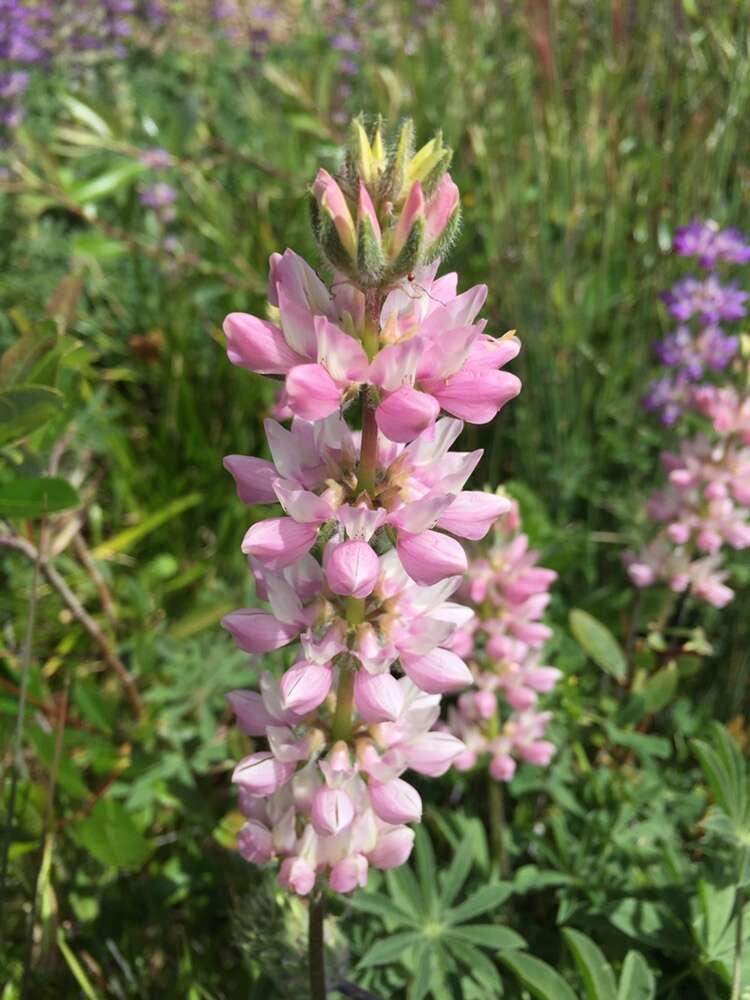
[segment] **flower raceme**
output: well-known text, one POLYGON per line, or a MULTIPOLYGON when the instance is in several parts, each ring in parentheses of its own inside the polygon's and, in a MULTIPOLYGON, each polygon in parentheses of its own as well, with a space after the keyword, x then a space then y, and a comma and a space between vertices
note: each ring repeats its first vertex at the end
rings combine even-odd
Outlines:
POLYGON ((251 525, 242 543, 262 606, 239 609, 222 622, 242 650, 257 656, 294 645, 287 670, 278 680, 264 672, 260 692, 234 691, 229 698, 243 732, 268 744, 239 762, 234 774, 246 823, 239 836, 240 852, 252 863, 280 860, 280 882, 298 894, 309 894, 324 877, 335 891, 350 892, 366 882, 369 865, 389 869, 407 860, 422 808, 419 794, 404 776, 409 769, 430 777, 444 773, 467 749, 458 737, 439 727, 440 698, 470 686, 473 674, 453 644, 470 623, 474 611, 453 600, 468 566, 462 540, 480 540, 510 507, 508 499, 464 488, 482 453, 450 451, 466 420, 486 423, 521 389, 517 377, 499 369, 517 354, 520 344, 513 335, 494 340, 476 318, 487 294, 483 285, 458 295, 456 274, 437 277, 438 261, 458 220, 458 192, 445 171, 451 154, 437 138, 414 154, 408 124, 389 153, 378 128, 369 135, 355 122, 353 147, 337 179, 320 171, 313 187, 314 223, 321 249, 334 272, 330 288, 293 250, 271 257, 268 320, 234 312, 225 322, 230 361, 252 371, 285 379, 276 410, 281 419, 291 415, 290 429, 273 419, 264 424, 272 460, 236 455, 224 459, 242 501, 250 505, 279 504, 283 513, 251 525))
MULTIPOLYGON (((684 325, 659 344, 659 359, 677 372, 654 383, 645 405, 662 411, 662 422, 673 423, 686 410, 708 421, 708 427, 693 437, 680 441, 677 451, 662 454, 662 463, 668 478, 667 486, 653 493, 647 504, 648 517, 659 526, 655 535, 638 553, 626 553, 623 560, 635 586, 646 587, 662 582, 678 593, 689 593, 717 607, 724 607, 735 595, 726 582, 730 574, 723 566, 723 550, 750 547, 750 394, 747 389, 747 359, 741 355, 741 337, 726 337, 718 322, 744 317, 747 294, 735 284, 722 286, 714 272, 701 281, 691 278, 678 282, 666 298, 671 313, 684 323, 698 316, 700 327, 697 337, 684 325)), ((713 268, 719 263, 744 264, 750 261, 750 247, 735 229, 722 230, 714 223, 694 222, 676 233, 674 247, 681 256, 696 256, 701 267, 713 268)))
POLYGON ((487 553, 472 560, 460 596, 476 614, 453 638, 451 648, 470 661, 475 687, 459 696, 457 706, 449 710, 448 729, 465 743, 466 749, 453 763, 461 771, 472 769, 483 755, 489 755, 489 772, 497 781, 509 781, 515 773, 517 758, 536 765, 547 765, 554 752, 554 745, 543 738, 551 713, 537 711, 538 695, 552 690, 561 675, 559 670, 542 664, 542 648, 552 632, 540 621, 550 598, 549 588, 556 578, 556 572, 537 565, 538 553, 528 548, 528 537, 520 531, 520 514, 514 501, 511 512, 496 530, 496 538, 487 553))
POLYGON ((369 387, 378 400, 374 415, 379 429, 388 439, 405 444, 434 423, 442 409, 456 417, 477 424, 487 423, 521 390, 518 377, 500 369, 517 355, 521 344, 512 334, 496 339, 484 334, 484 321, 474 322, 486 298, 486 286, 479 286, 457 295, 457 275, 449 274, 435 280, 436 264, 420 269, 387 294, 375 317, 367 317, 365 294, 345 280, 336 280, 331 293, 308 264, 291 250, 271 258, 269 297, 278 318, 278 324, 243 313, 232 313, 225 322, 229 358, 232 363, 260 374, 285 376, 286 403, 295 416, 312 421, 323 419, 357 399, 363 387, 369 387))

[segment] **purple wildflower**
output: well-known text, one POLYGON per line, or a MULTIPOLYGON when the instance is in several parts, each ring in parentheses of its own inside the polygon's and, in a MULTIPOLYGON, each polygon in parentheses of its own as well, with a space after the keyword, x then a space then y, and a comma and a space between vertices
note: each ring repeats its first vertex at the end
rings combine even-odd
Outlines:
POLYGON ((673 317, 684 322, 697 315, 709 323, 716 323, 721 320, 735 320, 741 318, 746 314, 745 303, 749 293, 743 291, 734 283, 723 285, 715 273, 711 273, 703 279, 688 277, 676 282, 670 291, 662 295, 673 317))
POLYGON ((710 270, 719 262, 742 264, 750 261, 750 247, 739 230, 732 228, 722 230, 714 220, 703 221, 695 219, 687 226, 677 229, 674 239, 674 250, 679 255, 696 257, 700 266, 710 270))

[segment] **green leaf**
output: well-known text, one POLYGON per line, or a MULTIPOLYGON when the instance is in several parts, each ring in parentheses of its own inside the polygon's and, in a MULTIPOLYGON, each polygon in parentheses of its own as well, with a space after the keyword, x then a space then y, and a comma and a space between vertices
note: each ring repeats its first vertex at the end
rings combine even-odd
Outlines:
POLYGON ((584 651, 600 668, 620 682, 627 678, 627 663, 623 650, 609 629, 590 614, 580 609, 572 609, 569 616, 569 624, 572 633, 584 651))
POLYGON ((539 1000, 577 1000, 573 991, 564 979, 550 966, 544 962, 526 953, 510 951, 499 955, 499 960, 514 973, 523 985, 539 1000))
POLYGON ((405 950, 415 944, 422 938, 418 931, 408 931, 396 934, 382 940, 375 942, 359 962, 359 968, 365 968, 402 960, 405 950))
POLYGON ((572 928, 565 928, 562 933, 570 949, 579 972, 583 980, 587 997, 591 1000, 615 1000, 617 988, 614 973, 601 950, 589 937, 572 928))
POLYGON ((59 414, 64 405, 62 394, 55 389, 46 386, 30 385, 19 385, 0 391, 0 446, 17 442, 59 414))
POLYGON ((52 477, 20 477, 0 485, 0 514, 10 517, 31 518, 42 516, 78 506, 81 500, 74 488, 63 479, 52 477))
POLYGON ((103 117, 88 104, 70 94, 62 94, 60 100, 67 108, 72 117, 88 128, 98 136, 104 138, 112 138, 112 132, 110 127, 103 117))
POLYGON ((98 1000, 97 994, 94 988, 77 958, 67 943, 62 926, 57 929, 57 944, 71 972, 82 992, 86 996, 87 1000, 98 1000))
POLYGON ((679 680, 679 670, 676 662, 673 660, 650 677, 644 686, 638 693, 643 700, 645 712, 651 714, 658 712, 672 701, 677 691, 679 680))
POLYGON ((628 936, 665 951, 684 954, 690 947, 690 939, 688 931, 665 904, 631 898, 623 900, 610 907, 608 913, 609 919, 613 925, 628 936))
POLYGON ((391 869, 386 872, 386 883, 390 894, 396 904, 407 913, 419 924, 423 920, 424 912, 424 906, 420 893, 419 886, 412 870, 407 864, 395 869, 391 869))
POLYGON ((526 942, 520 935, 506 926, 491 924, 469 924, 451 928, 447 934, 475 945, 495 950, 514 949, 523 948, 526 942))
POLYGON ((437 872, 434 853, 429 837, 421 824, 416 830, 415 843, 415 861, 422 897, 428 911, 434 914, 437 900, 437 872))
POLYGON ((433 954, 434 948, 430 942, 424 941, 419 948, 416 957, 416 967, 409 994, 410 1000, 421 1000, 428 995, 433 977, 433 954))
POLYGON ((201 493, 192 493, 176 499, 145 517, 137 524, 119 533, 96 547, 91 554, 95 559, 107 559, 117 553, 128 550, 144 537, 165 523, 201 501, 203 497, 201 493))
POLYGON ((502 986, 499 975, 495 966, 486 955, 463 938, 459 938, 455 933, 450 932, 445 935, 446 941, 457 960, 470 969, 471 973, 489 992, 489 996, 498 996, 502 986))
POLYGON ((150 855, 152 848, 135 823, 131 815, 124 806, 112 799, 106 798, 99 800, 92 811, 85 819, 71 825, 68 829, 73 838, 94 857, 103 864, 117 868, 128 869, 140 867, 150 855))
POLYGON ((66 192, 72 200, 79 204, 88 204, 109 196, 122 188, 130 185, 144 172, 145 168, 143 164, 136 160, 127 160, 98 175, 76 184, 66 192))
POLYGON ((654 975, 647 962, 639 952, 632 950, 627 953, 622 967, 617 996, 617 1000, 653 1000, 656 992, 656 983, 654 975))
POLYGON ((713 747, 704 741, 692 740, 692 747, 698 759, 706 779, 721 809, 737 824, 745 822, 747 816, 748 800, 747 780, 744 761, 736 744, 722 725, 715 723, 711 726, 713 747))
POLYGON ((496 909, 513 894, 513 885, 504 881, 484 886, 457 907, 448 911, 445 919, 452 924, 461 924, 485 912, 496 909))
POLYGON ((372 892, 363 892, 354 895, 349 903, 354 909, 386 919, 390 919, 399 924, 406 923, 410 926, 413 922, 413 918, 396 904, 385 896, 372 892))
POLYGON ((448 869, 444 875, 441 896, 441 902, 444 908, 450 907, 467 878, 473 862, 471 841, 464 839, 455 853, 448 869))
POLYGON ((673 751, 671 743, 667 738, 629 730, 621 729, 612 724, 607 722, 604 726, 610 741, 618 745, 628 747, 645 759, 652 757, 660 759, 668 759, 673 751))
POLYGON ((700 879, 698 889, 698 899, 699 915, 694 924, 696 936, 704 952, 713 957, 718 957, 725 944, 725 935, 733 915, 736 893, 734 884, 721 887, 710 884, 704 879, 700 879))

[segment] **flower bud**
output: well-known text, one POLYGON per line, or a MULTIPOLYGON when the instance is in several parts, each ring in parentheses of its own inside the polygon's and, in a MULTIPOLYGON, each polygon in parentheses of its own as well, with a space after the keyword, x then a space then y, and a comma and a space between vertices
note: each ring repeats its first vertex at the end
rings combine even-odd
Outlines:
POLYGON ((314 887, 315 881, 315 871, 310 863, 305 858, 298 857, 294 858, 286 858, 282 863, 279 873, 278 880, 281 885, 290 889, 300 895, 308 895, 314 887))
POLYGON ((335 891, 342 893, 348 893, 359 887, 363 887, 367 884, 368 866, 367 859, 361 854, 355 854, 337 863, 331 870, 329 881, 331 888, 335 891))
POLYGON ((390 673, 370 674, 363 668, 356 673, 354 689, 354 699, 357 710, 365 722, 372 724, 397 720, 403 709, 404 703, 404 692, 398 682, 390 673))
POLYGON ((414 831, 404 826, 398 826, 380 833, 376 846, 369 854, 369 860, 371 864, 380 869, 385 870, 398 867, 407 861, 411 852, 414 841, 414 831))
POLYGON ((422 814, 422 803, 418 792, 410 785, 398 777, 386 782, 380 782, 370 779, 368 789, 371 805, 377 816, 386 822, 396 825, 404 823, 419 822, 422 814))
POLYGON ((378 556, 367 542, 355 538, 338 544, 332 542, 326 548, 324 558, 324 569, 329 587, 335 594, 363 599, 371 594, 376 584, 379 572, 379 563, 378 556))
POLYGON ((344 790, 323 786, 316 792, 312 802, 311 817, 313 825, 318 833, 325 835, 335 835, 346 829, 351 823, 354 818, 354 808, 351 798, 344 790))
POLYGON ((296 767, 294 762, 280 762, 269 752, 258 752, 244 759, 235 767, 232 777, 233 783, 239 784, 252 794, 257 795, 271 795, 287 782, 294 772, 296 767))
POLYGON ((290 668, 282 677, 280 683, 283 707, 300 715, 304 715, 318 707, 326 698, 331 688, 333 678, 331 666, 313 664, 303 661, 290 668))
POLYGON ((246 861, 257 864, 261 864, 270 860, 273 854, 272 834, 265 825, 255 820, 250 820, 244 824, 238 835, 238 849, 240 854, 246 861))

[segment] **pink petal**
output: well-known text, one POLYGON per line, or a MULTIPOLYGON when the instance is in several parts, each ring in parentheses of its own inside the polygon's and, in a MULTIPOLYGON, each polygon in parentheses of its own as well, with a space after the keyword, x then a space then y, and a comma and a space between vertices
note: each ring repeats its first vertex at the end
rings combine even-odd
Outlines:
POLYGON ((224 320, 224 331, 228 341, 227 351, 230 362, 260 374, 284 374, 303 360, 288 344, 281 330, 272 324, 251 315, 242 313, 232 313, 224 320))
POLYGON ((280 685, 283 708, 299 715, 305 715, 321 705, 328 695, 332 686, 333 674, 331 667, 312 664, 302 661, 286 671, 281 678, 280 685))
POLYGON ((484 537, 499 517, 510 510, 511 504, 507 498, 481 491, 464 491, 456 497, 437 522, 438 526, 458 536, 472 540, 478 540, 484 537))
POLYGON ((402 249, 412 228, 419 218, 423 218, 425 209, 423 192, 420 182, 414 182, 402 210, 393 233, 393 239, 391 247, 391 259, 396 258, 402 249))
POLYGON ((367 542, 355 539, 339 543, 330 543, 325 550, 324 559, 324 569, 328 585, 334 594, 363 598, 370 595, 374 589, 379 573, 379 560, 377 555, 367 542))
POLYGON ((288 515, 298 522, 321 524, 333 516, 333 510, 327 500, 310 491, 297 488, 282 480, 277 478, 274 489, 275 497, 288 515))
POLYGON ((398 778, 385 782, 379 782, 371 779, 368 784, 368 792, 372 807, 378 817, 388 823, 396 825, 402 823, 419 822, 422 814, 422 803, 418 792, 410 784, 398 778))
POLYGON ((331 869, 329 880, 330 887, 335 891, 341 893, 348 893, 367 885, 368 871, 368 860, 361 854, 354 854, 343 859, 334 865, 331 869))
POLYGON ((404 708, 404 692, 396 679, 389 672, 373 675, 362 669, 357 672, 355 678, 354 695, 355 705, 361 717, 369 724, 396 721, 404 708))
POLYGON ((465 574, 467 567, 467 558, 463 548, 455 539, 438 532, 429 530, 414 535, 403 532, 399 533, 397 541, 397 552, 404 569, 411 579, 417 584, 430 586, 448 577, 465 574))
POLYGON ((377 408, 375 415, 378 427, 382 433, 392 441, 403 443, 411 441, 434 422, 439 414, 440 406, 434 398, 409 386, 405 385, 389 395, 377 408))
POLYGON ((440 731, 425 733, 411 740, 405 747, 405 759, 408 766, 419 773, 433 777, 437 777, 445 773, 456 758, 460 756, 466 749, 462 741, 449 733, 440 731))
POLYGON ((236 690, 229 693, 226 697, 236 715, 239 726, 247 734, 251 736, 265 736, 267 727, 277 725, 280 720, 272 716, 266 709, 260 694, 253 691, 236 690))
POLYGON ((291 518, 285 517, 265 520, 254 524, 245 535, 241 547, 243 553, 257 559, 270 569, 276 571, 291 565, 307 553, 314 543, 318 532, 318 524, 298 523, 291 518))
POLYGON ((235 481, 239 498, 246 504, 260 504, 273 503, 277 500, 273 485, 273 481, 278 478, 279 473, 273 463, 259 458, 237 455, 229 455, 224 458, 223 464, 233 477, 235 481))
POLYGON ((369 193, 365 185, 360 180, 359 190, 358 213, 360 219, 367 217, 371 224, 375 236, 378 241, 381 237, 381 229, 375 208, 369 193))
POLYGON ((411 853, 414 841, 414 831, 404 826, 399 826, 392 829, 387 829, 379 834, 376 846, 368 855, 370 863, 381 870, 386 870, 399 867, 407 861, 411 853))
POLYGON ((278 880, 282 886, 290 889, 299 895, 305 896, 311 892, 315 884, 315 870, 306 859, 299 857, 287 857, 282 863, 279 871, 278 880))
POLYGON ((333 221, 342 244, 349 254, 353 257, 356 253, 356 230, 345 198, 336 181, 324 169, 320 169, 313 185, 313 193, 321 208, 333 221))
POLYGON ((422 690, 429 694, 440 694, 454 692, 471 685, 474 681, 471 672, 462 659, 450 650, 437 648, 424 655, 402 652, 400 658, 403 669, 409 678, 422 690))
POLYGON ((270 860, 273 855, 273 845, 271 833, 264 824, 256 820, 248 820, 241 829, 238 835, 237 842, 238 851, 245 861, 255 864, 262 864, 270 860))
POLYGON ((414 378, 420 358, 426 347, 425 342, 417 336, 403 342, 385 347, 378 352, 371 365, 369 377, 371 382, 387 391, 393 392, 414 378))
POLYGON ((343 789, 332 788, 324 786, 317 790, 313 799, 311 811, 311 819, 316 831, 322 835, 335 836, 350 826, 355 816, 354 806, 350 797, 343 789))
POLYGON ((492 371, 481 373, 466 372, 462 371, 442 383, 429 382, 424 385, 425 390, 431 392, 446 411, 470 423, 481 424, 490 422, 508 401, 518 395, 521 389, 521 383, 517 376, 504 371, 492 371))
POLYGON ((325 314, 330 305, 330 295, 327 288, 310 265, 300 256, 290 249, 286 249, 283 255, 277 253, 271 254, 268 296, 269 303, 275 306, 279 306, 278 289, 282 288, 290 300, 308 309, 314 314, 325 314))
POLYGON ((447 172, 438 184, 426 207, 426 229, 425 238, 428 246, 441 236, 452 216, 458 208, 460 198, 459 189, 447 172))
POLYGON ((321 364, 303 364, 292 368, 287 377, 286 388, 289 404, 296 416, 312 421, 323 419, 336 411, 341 403, 343 391, 334 381, 326 369, 321 364))
POLYGON ((318 315, 315 319, 315 328, 317 339, 317 359, 319 364, 323 365, 335 381, 360 381, 366 378, 369 367, 368 358, 360 342, 343 331, 324 317, 318 315))
POLYGON ((300 626, 282 624, 271 614, 258 609, 241 609, 224 616, 221 622, 222 626, 231 633, 238 647, 247 653, 265 653, 283 647, 293 640, 300 632, 300 626))
POLYGON ((279 761, 269 752, 259 752, 241 760, 235 768, 232 777, 232 782, 240 785, 253 795, 271 795, 288 781, 296 769, 295 762, 283 763, 279 761))

